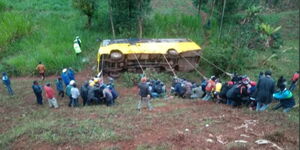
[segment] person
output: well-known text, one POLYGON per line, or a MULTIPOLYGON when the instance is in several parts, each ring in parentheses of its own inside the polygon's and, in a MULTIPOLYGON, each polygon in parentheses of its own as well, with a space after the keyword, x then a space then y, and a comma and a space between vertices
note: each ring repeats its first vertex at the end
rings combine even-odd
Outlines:
POLYGON ((259 80, 256 87, 255 97, 256 103, 257 101, 256 111, 263 111, 267 109, 269 105, 272 101, 273 95, 275 89, 275 85, 274 81, 271 76, 272 75, 271 71, 266 71, 265 74, 265 76, 259 79, 259 80))
POLYGON ((68 86, 71 80, 70 79, 67 73, 67 69, 65 67, 62 71, 61 77, 65 84, 65 86, 68 86))
POLYGON ((9 78, 6 72, 3 72, 2 75, 2 81, 6 88, 7 88, 9 96, 10 95, 14 95, 14 92, 12 88, 11 87, 11 83, 9 78))
POLYGON ((87 103, 88 97, 89 88, 89 85, 87 81, 85 81, 83 85, 80 89, 80 94, 83 100, 83 105, 84 107, 87 103))
POLYGON ((80 36, 76 36, 76 38, 75 38, 73 46, 76 54, 78 56, 81 52, 81 41, 79 37, 80 36))
POLYGON ((285 84, 286 80, 286 78, 285 80, 283 76, 280 76, 280 77, 277 81, 276 87, 279 89, 279 87, 283 84, 285 84))
POLYGON ((220 94, 222 87, 222 83, 218 78, 216 81, 215 91, 214 89, 214 95, 217 100, 217 103, 222 103, 221 96, 220 98, 220 94))
POLYGON ((200 97, 203 98, 206 94, 205 87, 206 87, 208 83, 206 79, 203 79, 201 83, 201 88, 203 92, 203 95, 200 97))
POLYGON ((200 96, 202 96, 204 92, 202 90, 201 85, 199 85, 193 88, 192 89, 192 95, 189 97, 192 99, 197 99, 202 97, 200 96))
POLYGON ((51 84, 49 83, 47 83, 45 87, 44 85, 45 95, 46 93, 46 98, 48 99, 49 107, 51 107, 58 108, 58 104, 56 98, 54 97, 55 93, 53 89, 51 88, 51 84))
POLYGON ((42 105, 43 103, 42 91, 42 87, 39 85, 37 81, 33 81, 33 83, 32 88, 37 100, 37 104, 42 105))
POLYGON ((140 88, 139 94, 141 97, 137 107, 138 111, 142 110, 141 109, 142 103, 147 103, 147 106, 149 110, 152 110, 153 109, 150 102, 150 92, 149 87, 146 82, 147 82, 147 78, 146 77, 142 77, 144 78, 141 78, 141 82, 138 84, 139 90, 140 88))
POLYGON ((186 98, 190 98, 192 94, 192 83, 186 80, 182 83, 184 84, 185 92, 183 97, 186 98))
POLYGON ((233 87, 233 82, 232 81, 228 81, 228 82, 223 84, 221 88, 221 90, 219 94, 220 100, 219 102, 226 104, 227 104, 227 99, 228 99, 226 95, 229 90, 233 87))
POLYGON ((280 91, 273 94, 273 98, 276 100, 279 100, 279 102, 276 106, 272 108, 272 110, 276 110, 280 108, 283 108, 283 112, 289 112, 295 105, 295 101, 293 95, 293 93, 291 91, 287 89, 285 84, 281 84, 279 88, 280 88, 280 91))
POLYGON ((175 96, 180 96, 178 97, 184 98, 184 94, 186 93, 186 89, 184 84, 182 80, 182 79, 177 78, 179 79, 176 81, 175 90, 174 89, 175 93, 175 96))
POLYGON ((214 76, 212 76, 208 82, 207 86, 205 87, 206 93, 205 97, 201 100, 208 101, 211 99, 212 92, 214 91, 215 87, 215 83, 216 77, 214 76))
POLYGON ((114 105, 115 103, 115 101, 118 97, 119 96, 117 90, 116 92, 115 86, 113 82, 114 81, 108 80, 110 81, 107 86, 110 90, 113 98, 112 101, 114 105))
POLYGON ((107 106, 110 106, 114 104, 113 101, 113 96, 109 88, 109 87, 104 84, 101 86, 101 88, 103 93, 103 97, 105 101, 107 106))
POLYGON ((75 74, 72 68, 70 67, 71 68, 67 69, 67 73, 70 80, 74 80, 75 82, 75 74))
POLYGON ((80 95, 79 88, 78 90, 77 86, 76 83, 72 84, 71 93, 72 100, 71 105, 71 107, 78 107, 79 106, 78 103, 78 99, 80 95))
POLYGON ((64 91, 63 82, 61 77, 57 77, 59 78, 56 80, 56 88, 58 92, 58 95, 62 97, 63 99, 64 95, 64 91))
POLYGON ((299 71, 298 71, 296 72, 295 72, 291 80, 291 84, 289 88, 290 91, 292 91, 296 88, 296 84, 299 79, 299 71))
POLYGON ((73 84, 76 82, 73 80, 72 79, 68 85, 67 84, 66 90, 66 94, 69 98, 69 102, 68 106, 71 107, 72 103, 72 99, 71 90, 73 86, 73 84))
POLYGON ((43 81, 45 78, 45 74, 46 68, 44 64, 41 63, 43 62, 39 62, 39 63, 36 68, 36 71, 37 69, 43 81))
POLYGON ((264 78, 264 73, 262 72, 260 72, 258 78, 258 80, 262 78, 263 76, 264 78))
POLYGON ((90 81, 89 86, 89 88, 87 98, 88 98, 87 101, 87 105, 89 105, 93 103, 91 102, 96 102, 98 105, 100 102, 100 101, 96 96, 96 92, 99 88, 99 86, 98 88, 99 84, 94 85, 96 84, 92 81, 90 81))

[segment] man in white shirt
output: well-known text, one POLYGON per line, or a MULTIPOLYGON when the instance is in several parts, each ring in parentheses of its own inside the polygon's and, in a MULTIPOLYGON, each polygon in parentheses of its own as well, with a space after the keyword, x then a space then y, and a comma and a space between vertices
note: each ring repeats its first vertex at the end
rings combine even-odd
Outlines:
POLYGON ((79 106, 78 103, 78 99, 80 95, 79 89, 78 89, 76 84, 74 83, 72 88, 71 89, 71 95, 72 99, 71 106, 74 107, 78 107, 79 106))

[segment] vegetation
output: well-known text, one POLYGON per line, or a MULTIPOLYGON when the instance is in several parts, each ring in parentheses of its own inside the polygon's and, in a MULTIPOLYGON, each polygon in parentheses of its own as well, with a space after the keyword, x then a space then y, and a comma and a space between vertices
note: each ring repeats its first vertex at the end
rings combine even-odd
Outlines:
MULTIPOLYGON (((96 63, 96 56, 100 39, 141 37, 146 38, 176 38, 182 37, 191 39, 200 45, 203 49, 203 57, 227 72, 237 72, 241 74, 246 74, 255 81, 259 72, 266 70, 272 70, 275 79, 282 75, 289 80, 292 74, 299 69, 299 13, 297 0, 282 1, 276 0, 261 1, 257 0, 164 0, 98 0, 0 0, 0 72, 6 71, 13 76, 29 76, 36 73, 35 68, 39 61, 43 62, 47 69, 47 75, 60 74, 62 68, 71 67, 79 71, 85 68, 90 71, 96 63), (73 40, 78 34, 81 38, 83 54, 77 58, 73 49, 73 40), (220 35, 221 21, 223 30, 220 35)), ((247 119, 258 119, 257 127, 264 126, 258 130, 252 130, 259 136, 266 127, 269 131, 263 137, 250 134, 250 139, 265 138, 285 146, 284 149, 296 149, 299 145, 299 139, 297 133, 299 129, 299 105, 287 114, 276 112, 257 113, 244 109, 234 110, 230 108, 215 104, 211 105, 178 99, 164 100, 159 99, 153 101, 154 107, 163 107, 154 112, 144 113, 135 112, 138 97, 131 93, 126 93, 124 88, 131 87, 140 81, 141 75, 132 73, 126 72, 115 83, 119 91, 123 90, 124 97, 118 99, 116 107, 94 106, 76 109, 67 108, 67 99, 57 99, 61 107, 57 110, 50 109, 45 105, 40 107, 33 105, 35 101, 31 87, 32 79, 20 80, 12 80, 12 86, 17 94, 11 97, 7 96, 1 84, 0 111, 3 115, 0 118, 0 149, 30 149, 34 146, 39 148, 43 144, 47 144, 52 147, 59 145, 70 150, 70 144, 80 145, 77 149, 94 144, 98 142, 113 149, 123 149, 122 144, 137 141, 135 138, 142 139, 151 135, 157 143, 140 142, 136 145, 136 149, 172 149, 199 142, 189 140, 186 136, 191 136, 201 142, 208 133, 215 135, 228 135, 227 140, 232 139, 232 125, 237 125, 247 119), (184 134, 180 132, 188 128, 192 131, 184 134), (231 121, 236 121, 228 126, 223 126, 231 121), (22 142, 24 147, 19 148, 14 146, 22 146, 22 142), (225 118, 221 117, 226 114, 225 118)), ((216 75, 226 79, 224 72, 202 59, 198 65, 197 69, 207 76, 216 75)), ((159 79, 167 83, 171 81, 172 75, 165 73, 157 73, 150 70, 145 70, 146 76, 155 79, 159 79)), ((177 76, 198 82, 202 79, 196 71, 188 73, 182 73, 176 72, 177 76)), ((229 143, 226 147, 230 149, 241 149, 246 146, 233 143, 229 143)), ((299 97, 295 93, 295 98, 299 104, 299 97)), ((240 130, 236 130, 237 135, 243 134, 240 130)))
POLYGON ((88 18, 87 27, 91 27, 92 22, 92 18, 95 14, 96 10, 96 1, 94 0, 73 0, 73 6, 78 9, 82 11, 82 13, 84 13, 88 18))

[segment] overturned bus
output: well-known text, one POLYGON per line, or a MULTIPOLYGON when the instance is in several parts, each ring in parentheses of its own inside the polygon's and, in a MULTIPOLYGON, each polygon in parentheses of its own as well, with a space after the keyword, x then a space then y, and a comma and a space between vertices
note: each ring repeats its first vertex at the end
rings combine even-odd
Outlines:
POLYGON ((118 77, 122 71, 136 72, 140 72, 146 68, 150 68, 156 71, 169 71, 176 70, 182 72, 187 72, 193 70, 199 62, 200 57, 201 53, 201 47, 194 42, 188 39, 116 39, 114 40, 103 40, 98 51, 97 62, 98 60, 98 70, 108 74, 110 76, 114 77, 118 77))

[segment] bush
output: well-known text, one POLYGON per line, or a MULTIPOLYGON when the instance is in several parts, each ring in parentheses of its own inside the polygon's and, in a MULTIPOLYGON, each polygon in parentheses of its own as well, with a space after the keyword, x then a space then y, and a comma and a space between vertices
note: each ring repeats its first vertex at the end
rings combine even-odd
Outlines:
POLYGON ((1 12, 5 11, 6 7, 6 4, 5 3, 0 1, 0 12, 1 12))
POLYGON ((141 75, 139 74, 128 72, 126 72, 121 75, 122 84, 126 87, 133 87, 133 86, 138 84, 141 78, 141 75))
MULTIPOLYGON (((224 48, 220 47, 210 47, 205 50, 203 54, 203 57, 207 59, 214 64, 227 72, 240 72, 240 73, 244 72, 244 70, 248 68, 250 63, 253 59, 255 52, 246 48, 239 48, 239 49, 231 47, 224 48)), ((214 75, 219 75, 223 74, 223 72, 207 63, 203 60, 200 62, 204 64, 201 65, 207 65, 211 66, 214 75)))

